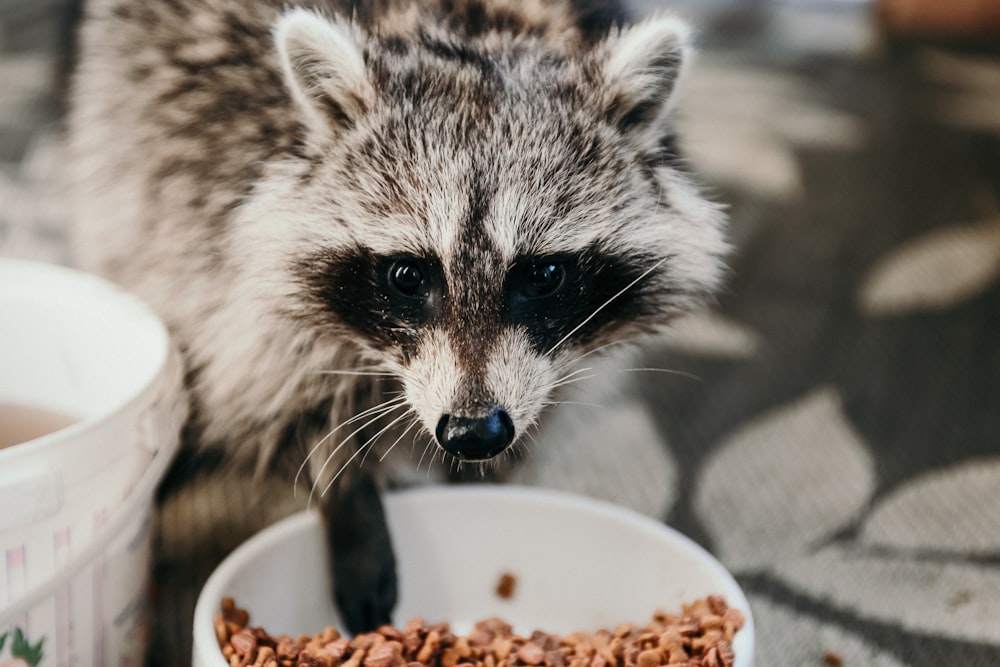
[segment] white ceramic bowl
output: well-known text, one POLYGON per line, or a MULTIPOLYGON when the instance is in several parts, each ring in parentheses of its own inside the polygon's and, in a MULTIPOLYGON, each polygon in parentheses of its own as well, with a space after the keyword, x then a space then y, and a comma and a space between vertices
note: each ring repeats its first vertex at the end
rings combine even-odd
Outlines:
MULTIPOLYGON (((400 596, 393 620, 397 627, 418 616, 430 623, 448 620, 456 632, 468 632, 476 621, 497 615, 513 625, 516 632, 529 633, 535 629, 558 633, 614 627, 623 621, 644 625, 657 609, 679 612, 682 603, 716 593, 746 614, 746 624, 734 640, 735 667, 753 667, 754 627, 747 600, 735 580, 705 549, 661 523, 607 503, 560 493, 518 487, 472 485, 417 489, 388 495, 385 508, 397 551, 400 596), (516 576, 515 594, 503 600, 494 592, 499 579, 506 571, 516 576)), ((261 532, 232 553, 214 572, 200 594, 195 613, 193 664, 197 667, 226 667, 215 636, 213 621, 223 597, 230 596, 251 613, 251 623, 275 634, 312 634, 340 622, 329 598, 330 585, 320 519, 315 513, 306 512, 291 517, 261 532)))

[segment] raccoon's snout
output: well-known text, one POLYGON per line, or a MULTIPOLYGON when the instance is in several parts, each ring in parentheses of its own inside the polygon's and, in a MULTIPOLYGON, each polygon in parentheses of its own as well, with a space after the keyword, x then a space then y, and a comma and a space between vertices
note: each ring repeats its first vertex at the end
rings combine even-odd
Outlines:
POLYGON ((463 460, 486 460, 502 452, 513 441, 515 432, 514 424, 506 411, 498 407, 494 407, 482 415, 471 417, 445 414, 440 418, 436 430, 436 437, 441 446, 449 453, 463 460))

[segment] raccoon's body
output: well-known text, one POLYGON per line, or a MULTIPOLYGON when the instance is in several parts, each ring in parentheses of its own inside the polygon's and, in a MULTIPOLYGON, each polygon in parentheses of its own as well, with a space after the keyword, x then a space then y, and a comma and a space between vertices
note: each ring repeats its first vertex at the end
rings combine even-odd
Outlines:
POLYGON ((369 473, 360 471, 358 452, 374 447, 365 469, 397 442, 414 440, 389 456, 398 462, 434 439, 451 462, 490 460, 506 451, 533 425, 575 359, 606 344, 661 328, 717 287, 724 244, 720 209, 702 199, 680 165, 673 147, 672 96, 689 47, 685 24, 667 15, 625 28, 620 7, 581 0, 386 0, 301 3, 275 0, 90 0, 85 9, 69 122, 79 261, 135 291, 162 313, 183 352, 193 410, 187 438, 264 469, 290 451, 323 497, 329 524, 341 606, 355 628, 383 621, 395 593, 388 547, 369 473))

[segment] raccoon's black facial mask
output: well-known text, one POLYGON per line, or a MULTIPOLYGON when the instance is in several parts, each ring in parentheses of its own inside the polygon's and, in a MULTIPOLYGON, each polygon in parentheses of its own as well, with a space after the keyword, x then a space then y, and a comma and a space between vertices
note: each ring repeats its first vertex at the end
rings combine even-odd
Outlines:
POLYGON ((567 338, 583 345, 592 342, 604 332, 618 324, 637 320, 649 310, 644 303, 645 281, 638 279, 653 260, 638 257, 627 258, 593 246, 580 253, 543 258, 521 257, 508 274, 505 290, 509 303, 510 323, 526 327, 538 353, 546 354, 567 338))
POLYGON ((348 250, 326 250, 296 265, 295 271, 306 288, 308 300, 314 304, 313 319, 321 326, 346 327, 365 337, 368 344, 379 350, 398 349, 405 357, 411 355, 418 341, 419 330, 440 319, 447 296, 446 283, 440 262, 433 256, 420 257, 411 255, 379 256, 361 245, 348 250))
POLYGON ((500 284, 463 284, 461 290, 449 286, 441 261, 432 255, 401 255, 379 256, 360 246, 347 251, 328 250, 299 265, 298 273, 317 307, 315 313, 321 323, 345 325, 363 336, 377 349, 398 348, 406 358, 418 342, 420 330, 431 325, 468 333, 471 329, 484 339, 499 328, 513 326, 526 329, 537 352, 543 355, 569 337, 579 344, 591 343, 617 324, 636 321, 651 313, 645 298, 648 285, 640 278, 653 259, 610 253, 595 245, 580 253, 545 256, 521 256, 513 262, 500 284))

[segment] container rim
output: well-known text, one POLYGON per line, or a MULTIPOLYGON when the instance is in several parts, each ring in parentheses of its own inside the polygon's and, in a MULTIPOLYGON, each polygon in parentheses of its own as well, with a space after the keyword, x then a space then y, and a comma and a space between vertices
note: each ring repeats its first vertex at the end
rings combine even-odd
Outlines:
POLYGON ((116 306, 128 309, 143 320, 143 326, 149 326, 152 335, 159 339, 155 350, 151 349, 149 354, 156 355, 150 362, 150 369, 127 396, 89 415, 83 416, 73 423, 61 429, 15 445, 0 449, 0 466, 12 465, 19 459, 33 457, 39 452, 55 445, 66 438, 75 439, 87 434, 101 430, 113 415, 126 411, 147 400, 150 393, 158 390, 159 383, 170 360, 172 348, 170 335, 162 319, 142 300, 98 275, 54 263, 14 258, 0 257, 0 275, 22 275, 58 284, 61 289, 65 288, 76 291, 93 291, 114 302, 116 306))

